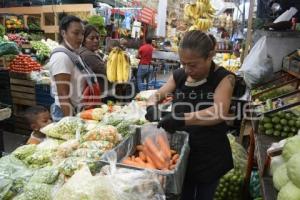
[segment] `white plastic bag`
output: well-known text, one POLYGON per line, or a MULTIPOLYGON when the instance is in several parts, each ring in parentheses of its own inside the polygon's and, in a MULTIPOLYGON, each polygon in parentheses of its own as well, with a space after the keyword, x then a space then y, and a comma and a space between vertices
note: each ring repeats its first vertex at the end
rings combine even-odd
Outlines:
POLYGON ((248 87, 252 88, 256 85, 260 83, 269 77, 273 72, 272 60, 267 51, 266 36, 262 36, 264 37, 260 38, 251 50, 247 57, 245 59, 240 71, 241 71, 244 77, 244 79, 248 87))

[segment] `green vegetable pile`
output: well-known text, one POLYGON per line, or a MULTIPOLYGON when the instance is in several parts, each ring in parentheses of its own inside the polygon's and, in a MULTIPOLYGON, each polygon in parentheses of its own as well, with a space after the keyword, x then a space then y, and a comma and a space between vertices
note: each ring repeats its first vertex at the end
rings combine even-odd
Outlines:
POLYGON ((9 156, 2 157, 0 160, 0 199, 10 199, 22 191, 23 188, 27 183, 33 173, 33 171, 27 167, 24 163, 12 155, 7 155, 9 156))
POLYGON ((44 43, 40 41, 32 41, 30 42, 34 50, 35 48, 37 56, 37 57, 39 61, 43 62, 48 58, 49 58, 51 51, 49 47, 44 43))
POLYGON ((15 42, 5 41, 1 41, 0 44, 0 56, 14 55, 18 55, 20 53, 19 49, 16 44, 15 42))
POLYGON ((215 195, 215 200, 239 200, 240 198, 242 186, 244 179, 243 172, 233 169, 220 179, 220 182, 217 188, 215 195))
POLYGON ((76 131, 78 130, 81 134, 85 132, 85 129, 84 122, 78 118, 74 117, 65 117, 57 123, 55 124, 51 124, 43 128, 41 131, 45 134, 50 137, 64 140, 68 140, 75 139, 76 131))
POLYGON ((94 25, 98 30, 101 36, 105 36, 106 34, 104 19, 102 16, 94 15, 89 18, 88 19, 88 24, 94 25))
POLYGON ((29 183, 30 182, 41 183, 50 184, 54 184, 58 178, 59 174, 58 168, 56 167, 51 167, 53 166, 49 167, 42 168, 36 171, 30 179, 29 183))
POLYGON ((214 200, 237 200, 241 199, 242 190, 247 163, 247 154, 244 148, 239 144, 235 141, 235 137, 229 134, 228 137, 230 142, 234 164, 234 168, 222 177, 218 186, 215 193, 214 200))
POLYGON ((266 116, 259 122, 259 126, 258 128, 260 133, 263 133, 267 135, 271 135, 285 137, 291 137, 297 134, 299 128, 300 130, 300 120, 299 116, 298 116, 293 113, 289 111, 285 111, 287 112, 278 112, 274 114, 266 116))
POLYGON ((14 200, 52 200, 52 195, 51 197, 53 185, 50 185, 42 183, 28 183, 24 188, 24 192, 17 196, 14 200))
POLYGON ((261 101, 267 101, 265 100, 270 99, 281 96, 282 95, 286 94, 293 91, 294 89, 293 87, 287 88, 287 87, 285 88, 281 88, 269 91, 270 92, 264 93, 260 96, 257 98, 261 101))
POLYGON ((12 154, 17 158, 21 160, 25 160, 28 157, 35 153, 37 148, 37 145, 33 144, 29 144, 31 145, 26 145, 18 147, 12 154))
MULTIPOLYGON (((282 166, 277 167, 273 175, 273 181, 275 188, 279 191, 278 195, 277 200, 299 200, 300 198, 300 136, 299 135, 292 137, 287 139, 287 140, 283 148, 283 152, 282 154, 283 160, 286 161, 280 165, 282 166)), ((271 168, 273 168, 272 165, 273 164, 271 161, 271 168)))

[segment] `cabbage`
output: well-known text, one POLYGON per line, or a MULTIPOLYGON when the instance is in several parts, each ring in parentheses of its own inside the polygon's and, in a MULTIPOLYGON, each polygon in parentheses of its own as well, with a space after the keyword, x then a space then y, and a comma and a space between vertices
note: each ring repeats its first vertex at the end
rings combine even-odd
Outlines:
POLYGON ((291 158, 293 154, 300 152, 300 135, 297 135, 293 137, 288 139, 283 148, 283 150, 282 155, 284 159, 286 162, 291 158))
POLYGON ((282 165, 278 167, 275 171, 275 172, 273 176, 273 182, 275 187, 278 191, 285 185, 289 182, 289 179, 287 173, 287 168, 286 164, 282 164, 282 165))
POLYGON ((295 186, 296 185, 299 189, 300 187, 300 153, 296 153, 298 154, 293 155, 290 159, 287 164, 287 170, 288 176, 295 186))
POLYGON ((281 155, 279 156, 272 157, 270 167, 271 175, 273 175, 278 167, 282 165, 284 162, 283 158, 281 155))
POLYGON ((288 182, 280 191, 278 195, 277 200, 299 200, 300 198, 300 189, 295 186, 292 182, 288 182))

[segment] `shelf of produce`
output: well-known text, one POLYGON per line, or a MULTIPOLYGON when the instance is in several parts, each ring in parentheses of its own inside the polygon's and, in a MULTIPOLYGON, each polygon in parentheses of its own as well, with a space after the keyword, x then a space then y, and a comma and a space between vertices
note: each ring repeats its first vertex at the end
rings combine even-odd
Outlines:
POLYGON ((280 141, 279 140, 279 139, 275 137, 271 137, 266 135, 260 134, 254 134, 255 140, 256 153, 257 157, 257 161, 261 182, 261 186, 263 198, 265 200, 274 200, 276 199, 277 193, 273 185, 273 181, 271 176, 264 174, 264 166, 266 161, 267 155, 267 150, 271 145, 272 143, 280 141))

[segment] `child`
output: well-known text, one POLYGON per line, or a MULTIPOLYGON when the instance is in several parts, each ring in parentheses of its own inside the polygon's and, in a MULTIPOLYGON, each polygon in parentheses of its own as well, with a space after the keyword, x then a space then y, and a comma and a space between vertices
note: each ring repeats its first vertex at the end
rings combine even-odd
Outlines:
POLYGON ((45 138, 45 135, 39 131, 41 129, 52 122, 49 111, 45 108, 42 106, 36 106, 28 108, 25 112, 25 117, 28 122, 29 123, 31 128, 33 131, 31 134, 30 138, 28 139, 27 144, 38 144, 42 142, 45 138))

